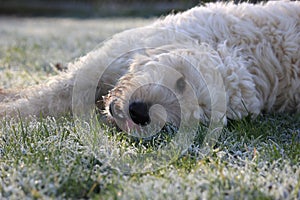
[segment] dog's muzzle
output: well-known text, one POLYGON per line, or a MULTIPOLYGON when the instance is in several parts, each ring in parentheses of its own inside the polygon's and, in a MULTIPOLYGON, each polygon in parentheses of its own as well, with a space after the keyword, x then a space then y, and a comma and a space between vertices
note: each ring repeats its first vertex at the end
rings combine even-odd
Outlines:
MULTIPOLYGON (((141 126, 145 126, 149 124, 151 120, 150 118, 149 111, 150 107, 147 103, 141 102, 134 102, 130 103, 128 110, 131 120, 136 124, 141 126)), ((112 117, 114 118, 121 119, 125 117, 120 112, 116 110, 115 103, 116 100, 115 100, 111 102, 109 106, 109 111, 112 117)))

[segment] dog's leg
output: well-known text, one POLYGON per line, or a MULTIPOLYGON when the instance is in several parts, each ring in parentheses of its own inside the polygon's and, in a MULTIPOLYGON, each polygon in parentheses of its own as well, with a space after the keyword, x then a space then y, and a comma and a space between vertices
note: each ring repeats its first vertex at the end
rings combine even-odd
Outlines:
POLYGON ((82 111, 82 109, 91 108, 86 106, 95 106, 95 102, 101 101, 102 96, 107 94, 110 89, 114 86, 117 81, 128 69, 127 57, 117 60, 113 66, 107 67, 111 60, 103 51, 99 50, 98 52, 92 52, 73 63, 69 64, 69 70, 58 75, 50 78, 46 83, 28 88, 20 91, 7 92, 0 89, 0 117, 10 117, 45 116, 60 116, 72 111, 72 108, 82 111))
POLYGON ((20 115, 22 117, 32 115, 44 115, 51 115, 56 116, 64 112, 68 112, 70 110, 72 94, 72 80, 74 79, 66 74, 63 74, 52 78, 51 80, 44 84, 22 90, 16 93, 8 93, 4 91, 0 91, 0 117, 5 117, 3 116, 12 117, 20 115))

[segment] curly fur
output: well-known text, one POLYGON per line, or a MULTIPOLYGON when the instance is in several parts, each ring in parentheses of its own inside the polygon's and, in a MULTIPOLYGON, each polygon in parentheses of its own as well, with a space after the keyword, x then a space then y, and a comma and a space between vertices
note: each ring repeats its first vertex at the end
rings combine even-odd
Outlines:
MULTIPOLYGON (((198 103, 197 107, 187 107, 182 110, 185 114, 195 116, 203 120, 210 115, 212 100, 208 98, 208 90, 205 84, 212 84, 221 77, 226 93, 226 116, 233 119, 241 118, 251 113, 256 115, 262 112, 300 112, 300 2, 279 1, 255 5, 244 3, 237 5, 230 3, 217 3, 196 7, 185 12, 159 19, 151 25, 117 34, 100 48, 91 52, 68 66, 68 70, 52 78, 44 84, 32 87, 19 92, 20 93, 0 91, 0 116, 14 116, 18 114, 22 116, 37 115, 49 115, 58 116, 71 111, 72 106, 81 107, 85 99, 89 104, 96 104, 89 99, 96 99, 97 105, 102 106, 103 99, 106 113, 109 117, 109 106, 113 101, 116 110, 120 116, 129 122, 128 105, 130 101, 150 101, 171 109, 167 117, 168 121, 178 123, 180 116, 177 110, 171 108, 174 103, 174 97, 169 95, 161 88, 150 89, 144 88, 132 97, 133 91, 145 82, 151 82, 167 84, 176 89, 176 80, 182 77, 188 82, 195 93, 198 103), (176 75, 165 74, 162 66, 170 66, 180 73, 176 75), (74 91, 84 100, 75 101, 72 97, 74 91), (200 80, 193 70, 201 73, 204 80, 200 80), (75 83, 77 90, 73 91, 75 83), (95 95, 96 90, 96 98, 90 95, 95 95)), ((178 95, 188 99, 190 94, 179 90, 178 95)))

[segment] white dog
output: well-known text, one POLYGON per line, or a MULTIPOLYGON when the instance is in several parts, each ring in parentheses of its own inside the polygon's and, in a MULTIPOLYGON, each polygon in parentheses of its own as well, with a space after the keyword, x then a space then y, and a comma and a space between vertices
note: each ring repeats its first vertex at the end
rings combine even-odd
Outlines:
POLYGON ((116 35, 101 47, 76 61, 68 65, 68 70, 50 79, 47 83, 20 91, 0 91, 0 116, 59 115, 69 112, 73 109, 85 109, 87 105, 96 105, 104 110, 109 119, 123 121, 128 128, 143 126, 160 119, 178 126, 183 117, 187 119, 191 116, 204 121, 210 118, 213 109, 231 119, 241 118, 250 114, 256 115, 262 112, 300 112, 300 2, 281 1, 255 5, 244 3, 237 5, 230 3, 220 3, 208 4, 204 7, 196 7, 182 13, 171 15, 159 20, 148 26, 124 32, 116 35))

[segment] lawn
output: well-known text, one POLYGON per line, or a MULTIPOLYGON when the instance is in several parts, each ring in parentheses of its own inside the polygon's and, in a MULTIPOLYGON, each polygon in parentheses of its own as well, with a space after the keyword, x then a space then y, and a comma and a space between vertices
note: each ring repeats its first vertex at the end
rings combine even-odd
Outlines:
MULTIPOLYGON (((1 120, 0 125, 0 199, 77 199, 81 198, 102 199, 300 199, 300 115, 278 114, 269 114, 253 119, 245 119, 235 122, 231 122, 224 129, 215 147, 207 154, 202 155, 189 151, 162 168, 141 173, 125 173, 107 164, 99 156, 95 155, 81 138, 84 130, 78 129, 73 119, 69 116, 58 118, 33 119, 29 121, 16 122, 12 120, 1 120)), ((67 63, 97 47, 103 41, 115 33, 126 29, 140 26, 150 23, 153 19, 130 18, 124 19, 93 19, 79 20, 63 18, 10 18, 0 17, 0 88, 19 88, 39 83, 58 72, 55 66, 66 67, 67 63)), ((111 142, 115 144, 115 149, 119 149, 123 155, 134 152, 138 154, 145 151, 155 151, 154 147, 146 147, 142 150, 114 129, 101 125, 104 134, 108 135, 111 142)), ((199 134, 205 131, 205 127, 200 127, 199 134)), ((104 152, 105 156, 110 156, 109 152, 104 152)), ((196 138, 194 147, 198 144, 196 138)))

